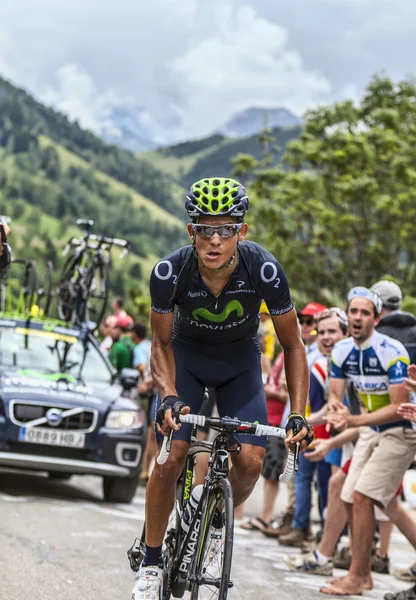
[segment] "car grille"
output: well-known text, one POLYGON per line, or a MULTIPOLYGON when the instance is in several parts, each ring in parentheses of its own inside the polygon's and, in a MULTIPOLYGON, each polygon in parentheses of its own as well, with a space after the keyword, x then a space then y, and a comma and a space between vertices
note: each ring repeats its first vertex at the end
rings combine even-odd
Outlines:
POLYGON ((75 414, 70 414, 72 409, 67 407, 46 405, 16 401, 10 401, 10 417, 11 421, 20 426, 24 426, 36 420, 45 418, 47 414, 52 408, 56 413, 61 414, 61 422, 53 425, 46 420, 37 424, 43 428, 49 428, 53 430, 73 430, 86 433, 93 431, 97 423, 98 417, 98 410, 85 408, 80 407, 75 414))

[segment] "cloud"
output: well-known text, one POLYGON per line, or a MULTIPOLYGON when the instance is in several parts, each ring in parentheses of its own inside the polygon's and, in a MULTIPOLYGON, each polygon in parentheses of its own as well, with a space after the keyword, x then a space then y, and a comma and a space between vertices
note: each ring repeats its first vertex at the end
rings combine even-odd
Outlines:
POLYGON ((112 115, 117 109, 125 107, 136 112, 139 123, 162 143, 205 134, 219 127, 236 111, 253 106, 284 106, 299 114, 312 105, 341 99, 352 93, 358 99, 373 73, 385 68, 391 77, 400 78, 414 71, 416 8, 415 0, 313 0, 297 0, 293 2, 271 2, 267 0, 136 0, 72 0, 68 2, 47 0, 14 0, 0 3, 0 73, 67 113, 98 133, 117 128, 112 115))
POLYGON ((68 64, 58 69, 56 76, 56 85, 47 87, 42 93, 40 98, 45 104, 53 106, 67 115, 73 120, 78 120, 81 126, 99 135, 112 135, 116 136, 121 133, 112 120, 112 115, 114 110, 129 103, 131 99, 121 98, 112 89, 101 92, 98 91, 91 76, 77 64, 68 64))
POLYGON ((251 6, 236 8, 222 4, 216 13, 218 22, 206 38, 198 41, 182 55, 172 60, 171 67, 182 93, 183 136, 206 134, 230 118, 236 111, 253 106, 284 106, 299 114, 330 92, 330 82, 317 70, 307 70, 303 65, 300 55, 287 47, 289 34, 285 29, 258 16, 251 6))

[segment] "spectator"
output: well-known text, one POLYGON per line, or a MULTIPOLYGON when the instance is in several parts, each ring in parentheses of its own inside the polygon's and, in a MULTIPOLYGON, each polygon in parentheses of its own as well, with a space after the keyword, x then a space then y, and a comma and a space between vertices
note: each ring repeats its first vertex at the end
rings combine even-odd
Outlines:
POLYGON ((380 322, 376 328, 378 332, 382 333, 400 341, 405 347, 409 354, 411 364, 416 363, 416 318, 412 313, 400 311, 402 299, 402 292, 399 286, 393 282, 386 280, 380 280, 369 289, 374 292, 382 299, 382 308, 380 316, 380 322))
POLYGON ((150 363, 151 343, 147 336, 148 334, 146 325, 138 321, 130 328, 131 337, 134 347, 133 367, 138 369, 139 372, 142 377, 150 370, 150 363))
MULTIPOLYGON (((320 355, 316 341, 315 316, 327 308, 317 302, 310 302, 298 314, 299 324, 301 331, 302 339, 306 347, 306 351, 309 368, 316 362, 320 355)), ((282 518, 280 526, 275 531, 275 536, 284 536, 292 530, 292 523, 295 511, 295 495, 294 480, 292 477, 287 483, 288 503, 282 518)), ((290 411, 290 399, 286 404, 281 424, 285 424, 290 411)))
POLYGON ((100 349, 102 353, 107 357, 110 349, 113 343, 113 340, 110 334, 110 330, 112 329, 117 321, 117 317, 113 315, 106 315, 102 321, 99 327, 100 332, 104 338, 100 344, 100 349))
MULTIPOLYGON (((274 510, 279 488, 279 476, 283 471, 287 453, 283 439, 275 437, 268 437, 262 473, 264 480, 264 498, 261 512, 257 517, 246 522, 241 525, 242 529, 255 530, 260 530, 266 535, 275 537, 277 529, 273 526, 274 510)), ((268 381, 264 387, 266 395, 269 425, 276 427, 281 427, 284 408, 288 398, 287 384, 284 372, 284 355, 282 351, 276 359, 271 370, 268 381)))
POLYGON ((134 347, 129 335, 128 334, 130 327, 130 318, 121 316, 122 317, 118 317, 112 328, 109 330, 109 334, 112 339, 113 343, 110 349, 108 356, 110 363, 116 368, 118 377, 120 377, 123 368, 132 368, 133 366, 134 347))
POLYGON ((307 358, 309 367, 313 365, 319 357, 320 355, 316 339, 315 316, 327 309, 326 307, 316 302, 310 302, 298 313, 298 317, 301 328, 301 333, 303 341, 306 347, 307 358))
POLYGON ((273 361, 275 353, 276 341, 276 336, 272 320, 266 302, 263 301, 260 307, 260 322, 264 332, 263 337, 263 345, 264 343, 263 351, 266 357, 269 359, 270 363, 273 361))
POLYGON ((127 313, 124 309, 124 297, 120 296, 118 296, 113 299, 112 303, 112 307, 114 315, 118 318, 124 318, 128 320, 128 326, 132 326, 134 322, 133 318, 129 315, 127 313))
POLYGON ((352 563, 347 575, 334 581, 331 586, 321 588, 322 592, 331 595, 356 595, 373 586, 371 575, 371 550, 375 528, 374 506, 379 506, 415 546, 413 521, 405 511, 401 511, 395 496, 403 475, 413 459, 416 449, 416 431, 412 430, 409 422, 397 418, 397 408, 409 397, 404 385, 409 359, 407 352, 401 343, 375 331, 381 309, 381 299, 375 294, 362 286, 351 289, 348 296, 348 318, 351 337, 336 344, 332 353, 329 410, 326 420, 339 431, 351 427, 360 427, 360 435, 354 450, 352 463, 343 487, 341 496, 346 506, 352 530, 352 563), (368 412, 352 416, 342 402, 346 388, 347 378, 353 381, 368 412))
MULTIPOLYGON (((344 311, 338 308, 333 308, 322 312, 316 316, 317 340, 318 349, 321 356, 311 368, 310 377, 309 410, 308 423, 315 425, 315 436, 317 440, 329 438, 329 434, 326 430, 326 426, 319 415, 325 409, 328 397, 328 369, 331 352, 336 342, 346 337, 348 330, 348 322, 344 311)), ((328 484, 331 474, 331 465, 323 459, 318 462, 311 462, 307 460, 307 453, 299 456, 299 469, 295 476, 295 513, 291 531, 279 537, 279 543, 283 545, 299 547, 306 541, 310 525, 311 495, 314 475, 317 474, 317 478, 321 515, 323 515, 327 504, 328 496, 328 484)), ((313 450, 313 443, 310 449, 313 450)))

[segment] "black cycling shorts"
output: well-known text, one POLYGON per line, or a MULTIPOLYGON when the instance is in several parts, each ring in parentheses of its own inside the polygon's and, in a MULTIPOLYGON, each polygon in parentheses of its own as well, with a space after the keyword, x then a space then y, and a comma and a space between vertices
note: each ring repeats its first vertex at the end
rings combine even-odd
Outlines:
MULTIPOLYGON (((215 346, 204 344, 198 345, 178 336, 173 341, 173 346, 176 365, 176 388, 180 399, 191 407, 191 414, 198 414, 202 406, 206 387, 215 389, 218 412, 220 416, 236 417, 240 420, 267 424, 267 410, 260 361, 260 349, 257 338, 215 346)), ((266 438, 245 434, 238 434, 234 436, 241 443, 264 447, 266 446, 266 438)), ((192 426, 185 423, 172 439, 191 441, 192 426)), ((156 432, 158 442, 162 442, 163 436, 156 432)), ((156 412, 160 405, 160 399, 157 400, 156 412)))

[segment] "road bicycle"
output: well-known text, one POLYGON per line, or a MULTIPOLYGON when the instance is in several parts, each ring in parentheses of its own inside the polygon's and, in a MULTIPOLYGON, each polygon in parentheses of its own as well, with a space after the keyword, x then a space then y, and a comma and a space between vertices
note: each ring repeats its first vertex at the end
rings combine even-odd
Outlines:
POLYGON ((58 315, 61 320, 79 325, 83 324, 91 320, 98 326, 104 315, 107 305, 109 290, 109 269, 111 258, 111 250, 113 246, 123 248, 121 259, 127 254, 130 248, 129 242, 125 240, 92 234, 94 221, 90 220, 79 219, 75 222, 83 231, 83 239, 71 238, 68 242, 63 254, 68 256, 61 273, 57 293, 57 305, 58 315))
MULTIPOLYGON (((232 435, 238 433, 260 436, 269 435, 285 438, 287 432, 283 429, 242 421, 228 417, 219 418, 188 414, 178 416, 180 423, 189 423, 194 426, 192 439, 183 471, 177 483, 175 503, 169 521, 163 544, 164 575, 163 590, 163 600, 173 598, 182 598, 186 591, 190 593, 190 600, 226 600, 229 589, 234 586, 230 578, 233 547, 234 525, 234 510, 231 486, 228 476, 229 472, 229 454, 241 452, 241 445, 232 435), (209 453, 208 471, 198 505, 194 512, 187 533, 183 530, 181 523, 184 510, 191 495, 195 462, 198 453, 209 453), (207 426, 219 433, 212 443, 195 440, 196 426, 207 426)), ((145 548, 145 525, 140 540, 136 539, 128 554, 130 565, 133 571, 138 571, 144 556, 145 548)), ((280 481, 288 481, 297 467, 299 447, 294 454, 289 453, 284 472, 281 476, 280 481)), ((171 448, 173 432, 164 438, 161 452, 157 459, 159 464, 166 462, 171 448)))

